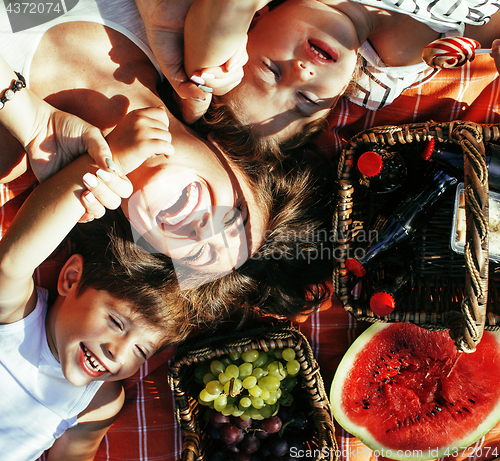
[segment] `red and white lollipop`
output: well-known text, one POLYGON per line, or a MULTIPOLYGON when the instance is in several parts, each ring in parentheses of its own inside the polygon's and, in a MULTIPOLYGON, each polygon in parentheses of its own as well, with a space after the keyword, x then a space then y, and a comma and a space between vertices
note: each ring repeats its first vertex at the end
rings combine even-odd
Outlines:
POLYGON ((472 61, 477 53, 491 53, 491 49, 476 49, 481 45, 476 40, 464 37, 446 37, 435 40, 423 48, 422 58, 430 67, 447 69, 459 67, 463 65, 468 61, 472 61))

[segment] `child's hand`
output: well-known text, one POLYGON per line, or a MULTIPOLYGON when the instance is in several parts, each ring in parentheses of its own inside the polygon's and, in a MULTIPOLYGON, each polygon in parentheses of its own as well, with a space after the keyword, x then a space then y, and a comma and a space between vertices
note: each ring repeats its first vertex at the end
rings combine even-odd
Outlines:
POLYGON ((117 209, 121 203, 121 199, 129 197, 133 191, 133 187, 129 180, 124 176, 139 167, 146 159, 155 155, 173 155, 173 148, 171 144, 171 135, 168 130, 168 117, 164 108, 147 108, 133 111, 126 115, 115 128, 106 138, 113 153, 113 157, 115 161, 116 173, 110 173, 101 169, 94 174, 88 172, 84 177, 84 183, 88 190, 82 194, 82 203, 86 210, 86 214, 79 221, 84 222, 100 217, 105 213, 105 209, 117 209))
POLYGON ((172 155, 174 151, 171 141, 171 135, 168 130, 169 120, 165 108, 149 108, 143 109, 135 110, 126 115, 108 136, 106 139, 113 154, 113 158, 117 167, 119 173, 126 175, 137 168, 148 158, 157 155, 172 155))
POLYGON ((244 74, 243 68, 248 60, 248 55, 246 50, 247 36, 245 36, 245 39, 240 46, 237 51, 226 63, 221 66, 212 68, 206 68, 196 74, 190 79, 199 85, 200 88, 206 88, 207 92, 217 95, 223 95, 230 91, 240 83, 244 74))
POLYGON ((203 116, 210 106, 212 94, 221 95, 226 94, 240 83, 244 74, 243 67, 249 59, 246 50, 247 36, 237 51, 226 63, 221 66, 212 68, 206 68, 201 71, 194 74, 191 78, 192 82, 197 82, 199 88, 204 88, 204 93, 203 98, 187 98, 175 97, 181 111, 184 122, 188 124, 193 124, 203 116))

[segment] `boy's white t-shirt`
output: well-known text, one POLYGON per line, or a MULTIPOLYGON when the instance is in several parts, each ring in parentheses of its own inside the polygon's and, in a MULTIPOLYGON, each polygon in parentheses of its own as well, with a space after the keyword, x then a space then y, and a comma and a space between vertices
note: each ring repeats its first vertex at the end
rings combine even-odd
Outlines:
MULTIPOLYGON (((429 67, 424 61, 415 65, 398 67, 387 66, 367 40, 359 49, 359 54, 362 58, 360 76, 356 83, 357 90, 347 98, 356 104, 372 110, 378 110, 394 101, 407 88, 418 86, 436 75, 440 70, 429 67)), ((469 24, 478 26, 486 24, 492 15, 500 9, 500 3, 490 1, 472 0, 349 0, 367 5, 407 15, 426 25, 445 36, 463 36, 465 25, 469 24)), ((411 31, 408 35, 411 39, 411 31)))
POLYGON ((77 417, 89 404, 104 381, 94 381, 85 386, 77 387, 65 379, 60 365, 54 357, 48 345, 45 327, 48 293, 45 289, 37 288, 38 299, 35 309, 24 319, 11 324, 0 325, 0 458, 9 461, 31 461, 36 459, 47 449, 68 429, 77 423, 77 417))

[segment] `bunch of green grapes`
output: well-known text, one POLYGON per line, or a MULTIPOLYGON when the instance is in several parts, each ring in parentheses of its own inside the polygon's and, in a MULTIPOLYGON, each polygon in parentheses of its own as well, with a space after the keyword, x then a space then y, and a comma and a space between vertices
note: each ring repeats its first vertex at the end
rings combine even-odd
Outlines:
POLYGON ((267 350, 248 350, 242 353, 234 352, 227 356, 222 356, 209 362, 198 365, 195 370, 195 379, 204 385, 203 389, 199 392, 198 402, 213 409, 227 416, 239 417, 244 420, 262 420, 270 417, 278 411, 280 405, 292 405, 293 397, 290 392, 297 383, 297 375, 300 370, 300 365, 296 358, 295 350, 291 348, 267 350))

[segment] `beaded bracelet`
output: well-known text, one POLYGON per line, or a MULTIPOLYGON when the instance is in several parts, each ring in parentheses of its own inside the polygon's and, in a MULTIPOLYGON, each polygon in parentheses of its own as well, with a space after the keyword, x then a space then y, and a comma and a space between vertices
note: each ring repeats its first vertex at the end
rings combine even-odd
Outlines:
POLYGON ((14 81, 11 87, 6 89, 3 94, 0 98, 0 110, 3 109, 7 101, 9 101, 13 99, 16 92, 21 90, 21 89, 26 87, 26 82, 24 77, 19 73, 15 72, 19 80, 14 81))

